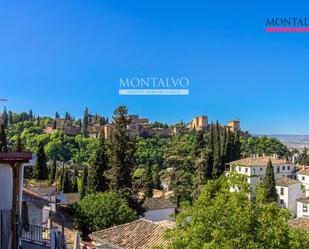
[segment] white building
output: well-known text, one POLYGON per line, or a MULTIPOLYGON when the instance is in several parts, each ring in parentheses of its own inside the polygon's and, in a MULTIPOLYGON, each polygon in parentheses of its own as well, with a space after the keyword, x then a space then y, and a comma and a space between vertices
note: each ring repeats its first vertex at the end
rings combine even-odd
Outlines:
POLYGON ((296 176, 297 180, 303 184, 305 190, 306 196, 309 196, 309 167, 302 167, 301 169, 296 172, 296 176))
POLYGON ((285 177, 280 177, 276 179, 276 188, 278 199, 277 203, 279 207, 286 208, 290 209, 296 216, 297 213, 297 203, 296 199, 300 198, 305 197, 305 194, 303 190, 302 191, 301 183, 296 180, 285 177))
POLYGON ((309 218, 309 197, 304 197, 302 198, 298 198, 297 201, 297 217, 304 217, 309 218))
POLYGON ((22 215, 27 215, 27 219, 29 223, 28 225, 30 224, 37 227, 41 227, 46 226, 49 218, 49 211, 46 215, 45 212, 49 210, 45 208, 45 207, 49 206, 49 202, 45 199, 26 189, 23 189, 23 207, 24 209, 26 204, 26 207, 27 213, 23 212, 22 215))
POLYGON ((248 181, 254 194, 256 187, 258 183, 262 181, 265 174, 266 169, 268 161, 271 160, 274 170, 275 179, 281 177, 285 177, 289 178, 294 179, 296 178, 295 174, 296 170, 295 164, 286 161, 282 159, 278 159, 276 156, 272 157, 266 156, 254 156, 242 159, 234 161, 229 163, 229 170, 231 171, 235 170, 235 172, 248 176, 248 181))

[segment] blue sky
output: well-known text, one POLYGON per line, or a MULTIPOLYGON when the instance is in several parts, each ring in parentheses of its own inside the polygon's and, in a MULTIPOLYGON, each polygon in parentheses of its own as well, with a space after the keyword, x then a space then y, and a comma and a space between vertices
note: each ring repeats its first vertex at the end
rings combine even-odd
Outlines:
POLYGON ((114 108, 121 104, 127 105, 130 113, 139 114, 152 120, 172 123, 180 120, 189 121, 193 115, 205 114, 213 121, 226 122, 231 119, 240 118, 242 128, 253 133, 264 133, 309 134, 309 70, 309 33, 265 33, 266 17, 307 17, 309 5, 306 1, 290 1, 290 3, 262 1, 251 3, 243 1, 171 1, 164 0, 132 1, 81 1, 77 0, 71 1, 29 1, 0 1, 0 97, 8 97, 7 108, 17 112, 32 109, 35 114, 53 115, 56 110, 62 114, 66 111, 77 117, 81 116, 84 107, 88 106, 91 112, 110 116, 114 108), (190 96, 118 96, 120 77, 188 77, 190 81, 190 96))

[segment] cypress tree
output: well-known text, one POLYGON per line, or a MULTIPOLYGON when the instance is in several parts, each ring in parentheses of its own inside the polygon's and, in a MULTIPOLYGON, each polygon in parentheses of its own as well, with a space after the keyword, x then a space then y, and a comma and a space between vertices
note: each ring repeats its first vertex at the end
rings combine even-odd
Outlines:
POLYGON ((222 160, 224 164, 226 162, 227 150, 227 133, 225 128, 224 126, 223 133, 221 146, 221 150, 222 160))
POLYGON ((110 159, 110 163, 109 178, 110 182, 109 183, 110 189, 117 193, 128 201, 130 206, 132 207, 134 201, 133 199, 132 188, 131 175, 133 167, 133 159, 135 151, 135 138, 130 137, 129 133, 127 129, 128 119, 128 114, 126 106, 120 106, 114 111, 113 120, 113 127, 111 131, 111 135, 109 139, 110 159))
POLYGON ((83 199, 85 196, 86 195, 88 182, 87 183, 88 175, 88 169, 87 165, 84 169, 82 176, 81 184, 80 199, 83 199))
POLYGON ((213 173, 213 178, 218 178, 223 172, 223 166, 221 154, 221 148, 220 137, 220 133, 218 121, 217 121, 215 129, 214 142, 213 161, 213 170, 212 175, 213 173))
POLYGON ((277 200, 276 185, 274 175, 274 168, 273 168, 271 160, 269 158, 266 169, 265 176, 263 180, 264 185, 265 189, 265 200, 268 202, 274 202, 277 200))
POLYGON ((2 116, 2 120, 5 130, 8 126, 8 115, 7 110, 5 105, 3 111, 2 116))
POLYGON ((59 179, 58 188, 62 191, 64 183, 65 172, 65 168, 63 163, 62 165, 62 168, 59 174, 59 179))
POLYGON ((22 152, 23 150, 23 144, 22 144, 20 136, 18 135, 16 140, 13 146, 13 151, 18 152, 22 152))
POLYGON ((230 127, 228 127, 226 142, 226 153, 225 160, 226 162, 230 162, 233 161, 234 155, 233 157, 234 152, 233 147, 233 138, 232 134, 230 130, 230 127))
POLYGON ((195 142, 194 153, 196 157, 198 157, 202 149, 205 148, 204 132, 202 131, 197 131, 195 134, 195 142))
POLYGON ((214 156, 213 158, 214 148, 214 138, 213 123, 211 123, 210 126, 210 128, 208 136, 208 151, 209 161, 211 169, 211 175, 213 171, 213 164, 214 156))
POLYGON ((65 169, 64 177, 63 186, 62 192, 65 193, 70 193, 71 191, 71 183, 69 174, 69 170, 67 169, 65 169))
POLYGON ((13 115, 11 111, 9 111, 8 114, 8 122, 11 126, 13 123, 13 115))
POLYGON ((78 191, 77 178, 78 177, 74 176, 72 178, 72 184, 71 182, 72 186, 72 193, 78 193, 78 191))
POLYGON ((0 152, 8 152, 7 146, 6 135, 5 131, 4 124, 1 124, 0 127, 0 152))
POLYGON ((61 118, 60 117, 60 116, 58 112, 56 112, 55 115, 55 119, 61 118))
POLYGON ((38 180, 44 180, 48 179, 48 171, 46 155, 44 149, 44 145, 42 141, 40 141, 38 145, 37 153, 36 154, 37 158, 36 160, 36 164, 34 168, 33 177, 38 180))
POLYGON ((50 180, 51 184, 53 184, 55 180, 56 176, 57 167, 56 160, 53 160, 50 171, 50 180))
POLYGON ((84 111, 82 126, 82 133, 84 137, 87 137, 88 135, 88 118, 89 114, 88 112, 88 108, 86 107, 84 111))
POLYGON ((40 126, 41 125, 40 118, 39 114, 37 117, 37 124, 35 125, 40 126))
POLYGON ((237 160, 241 158, 241 151, 240 144, 239 131, 237 130, 235 131, 234 144, 234 156, 233 160, 237 160))
POLYGON ((153 182, 151 166, 149 165, 146 166, 145 176, 144 191, 145 197, 152 197, 153 195, 153 182))
POLYGON ((53 129, 56 129, 57 127, 57 123, 55 119, 53 121, 53 129))
POLYGON ((28 117, 29 115, 29 120, 32 120, 33 118, 33 113, 31 109, 29 111, 28 117))
POLYGON ((92 161, 92 166, 89 172, 88 183, 88 188, 90 191, 97 192, 103 192, 107 190, 108 188, 108 184, 107 179, 105 175, 107 170, 108 170, 108 160, 106 152, 105 140, 103 134, 101 134, 99 140, 99 144, 94 155, 94 157, 92 161))

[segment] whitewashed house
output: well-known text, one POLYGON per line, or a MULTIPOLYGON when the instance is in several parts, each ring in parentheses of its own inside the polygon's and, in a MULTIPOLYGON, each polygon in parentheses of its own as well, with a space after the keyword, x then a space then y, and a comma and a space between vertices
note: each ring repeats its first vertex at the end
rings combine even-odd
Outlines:
POLYGON ((276 179, 276 181, 277 201, 278 206, 282 208, 287 208, 291 210, 296 216, 297 212, 297 201, 295 201, 299 198, 305 197, 305 194, 303 190, 302 191, 301 183, 296 180, 285 177, 280 177, 276 179))
POLYGON ((309 218, 309 197, 304 197, 302 198, 298 198, 297 201, 297 217, 304 217, 309 218))
POLYGON ((248 180, 247 180, 251 187, 253 194, 255 191, 256 185, 264 179, 265 173, 268 161, 271 160, 274 170, 275 178, 284 177, 294 179, 296 178, 295 173, 296 169, 296 165, 283 159, 280 159, 276 156, 271 157, 269 156, 259 156, 255 155, 250 157, 230 162, 227 166, 227 171, 234 171, 241 174, 248 176, 248 180))
POLYGON ((309 167, 306 167, 304 166, 296 172, 296 176, 297 180, 303 184, 306 195, 307 196, 309 196, 309 167))
POLYGON ((176 207, 170 200, 163 198, 146 198, 143 204, 143 205, 145 209, 144 218, 151 221, 156 222, 166 220, 174 220, 175 213, 176 207))
MULTIPOLYGON (((24 188, 23 191, 23 209, 27 209, 22 212, 22 216, 23 215, 27 216, 27 219, 29 223, 28 225, 30 224, 37 227, 42 227, 47 226, 48 220, 50 218, 49 211, 46 215, 45 213, 46 213, 48 209, 46 208, 50 205, 48 200, 45 199, 39 196, 35 193, 29 190, 24 188)), ((23 220, 25 220, 25 217, 23 217, 23 220)))

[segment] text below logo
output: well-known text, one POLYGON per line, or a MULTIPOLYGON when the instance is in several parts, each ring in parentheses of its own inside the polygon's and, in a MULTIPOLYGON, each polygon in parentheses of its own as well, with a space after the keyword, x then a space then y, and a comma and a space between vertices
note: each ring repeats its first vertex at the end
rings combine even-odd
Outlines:
POLYGON ((168 77, 164 78, 156 77, 149 77, 145 78, 135 77, 130 78, 121 78, 120 81, 119 95, 189 95, 189 85, 190 83, 188 78, 184 77, 168 77))

